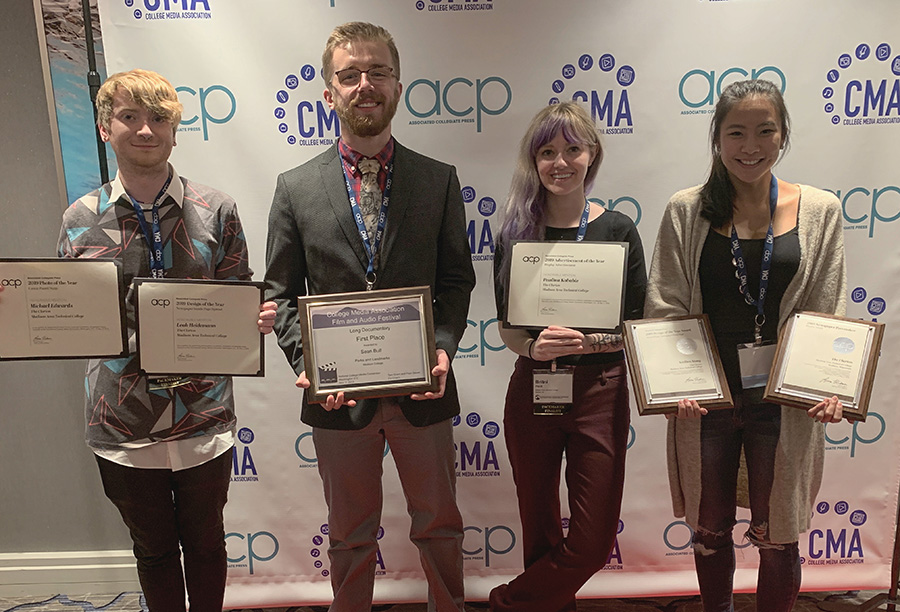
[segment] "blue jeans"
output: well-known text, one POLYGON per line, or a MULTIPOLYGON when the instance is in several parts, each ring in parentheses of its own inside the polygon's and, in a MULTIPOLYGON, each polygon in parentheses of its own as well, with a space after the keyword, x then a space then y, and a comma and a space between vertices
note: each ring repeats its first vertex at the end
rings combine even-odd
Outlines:
POLYGON ((710 411, 701 421, 701 496, 698 523, 693 540, 695 562, 704 612, 733 612, 733 576, 735 565, 733 530, 735 523, 737 480, 742 447, 746 460, 748 474, 751 521, 745 537, 759 549, 760 559, 757 588, 757 611, 762 612, 790 612, 797 597, 800 585, 800 564, 798 543, 772 543, 768 534, 769 504, 774 474, 776 448, 779 440, 781 407, 770 403, 743 405, 737 396, 734 409, 710 411))

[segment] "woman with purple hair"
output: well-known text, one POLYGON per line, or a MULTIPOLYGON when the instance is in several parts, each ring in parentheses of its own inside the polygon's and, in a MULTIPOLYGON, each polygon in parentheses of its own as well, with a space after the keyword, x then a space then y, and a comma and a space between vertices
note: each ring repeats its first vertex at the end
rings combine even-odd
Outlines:
MULTIPOLYGON (((499 585, 490 592, 490 607, 493 612, 567 612, 576 610, 575 594, 586 581, 606 564, 616 539, 625 473, 625 455, 629 433, 629 398, 621 335, 587 333, 554 324, 538 332, 500 326, 501 339, 519 356, 509 383, 504 412, 504 431, 518 497, 525 571, 508 584, 499 585), (534 370, 571 371, 571 402, 551 411, 533 402, 534 370), (563 534, 559 490, 563 454, 570 513, 567 537, 563 534)), ((624 310, 626 319, 641 319, 646 285, 646 274, 641 241, 631 218, 588 201, 586 196, 596 176, 604 153, 590 115, 575 102, 547 106, 536 115, 522 141, 495 253, 495 292, 499 320, 505 318, 512 240, 575 240, 628 242, 629 246, 624 310)))

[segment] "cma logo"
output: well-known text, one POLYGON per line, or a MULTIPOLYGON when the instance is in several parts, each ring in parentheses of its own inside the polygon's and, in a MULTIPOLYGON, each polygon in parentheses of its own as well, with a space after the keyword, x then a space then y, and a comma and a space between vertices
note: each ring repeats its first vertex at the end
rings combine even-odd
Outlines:
MULTIPOLYGON (((141 4, 144 10, 135 7, 132 14, 135 19, 158 20, 187 19, 210 19, 212 15, 208 0, 142 0, 141 4)), ((125 7, 132 7, 136 4, 135 0, 124 0, 125 7)))
POLYGON ((404 95, 404 102, 408 112, 420 120, 411 120, 409 125, 464 123, 475 123, 477 132, 482 132, 483 116, 498 116, 508 109, 512 100, 512 90, 508 82, 499 76, 491 76, 484 79, 471 80, 465 77, 455 77, 443 83, 439 80, 418 79, 409 84, 404 95))
POLYGON ((570 99, 584 103, 589 108, 592 119, 599 126, 606 124, 602 131, 608 134, 633 134, 633 116, 627 88, 635 82, 636 70, 628 64, 618 65, 616 58, 611 53, 605 53, 596 58, 596 69, 593 55, 587 54, 582 55, 575 64, 565 64, 560 71, 561 78, 554 80, 551 85, 553 96, 548 100, 551 104, 560 102, 560 96, 571 90, 570 99), (586 81, 594 85, 598 76, 606 74, 613 76, 618 87, 605 89, 593 87, 579 88, 586 81))
POLYGON ((512 529, 504 525, 483 527, 469 526, 464 527, 464 539, 462 550, 467 560, 483 560, 486 568, 491 566, 491 555, 504 555, 508 553, 516 546, 516 536, 512 529))
MULTIPOLYGON (((808 557, 806 564, 811 565, 849 563, 862 563, 864 558, 864 552, 859 528, 867 522, 867 515, 864 510, 858 509, 850 512, 849 504, 845 501, 840 501, 834 504, 833 513, 841 517, 848 516, 851 528, 831 529, 812 529, 809 534, 808 541, 808 557)), ((829 514, 830 504, 826 501, 817 502, 815 512, 821 515, 829 514)))
MULTIPOLYGON (((143 0, 142 4, 147 11, 154 12, 160 10, 166 11, 173 10, 179 10, 179 8, 172 9, 172 5, 181 5, 180 9, 187 10, 197 10, 198 6, 210 12, 209 0, 143 0)), ((134 0, 126 0, 125 4, 130 7, 134 4, 134 0)))
POLYGON ((171 304, 170 300, 166 299, 153 299, 149 302, 152 306, 161 307, 165 309, 171 304))
POLYGON ((684 74, 679 83, 678 93, 681 101, 684 105, 690 108, 712 107, 725 87, 732 82, 747 79, 755 80, 761 78, 771 81, 777 85, 783 94, 787 88, 786 78, 782 70, 774 66, 766 66, 761 68, 753 68, 749 71, 739 67, 728 68, 717 75, 715 70, 694 69, 684 74))
POLYGON ((288 144, 306 146, 331 145, 340 137, 340 125, 336 111, 328 107, 321 95, 321 88, 315 88, 308 84, 318 77, 318 72, 312 64, 305 64, 295 73, 288 74, 284 79, 283 88, 278 90, 275 96, 277 105, 274 111, 278 132, 285 136, 288 144))
POLYGON ((851 458, 856 456, 857 444, 867 445, 877 443, 884 435, 886 431, 886 422, 883 416, 876 412, 869 411, 865 422, 856 421, 849 425, 850 433, 846 435, 835 435, 832 428, 839 427, 845 431, 847 426, 844 422, 837 424, 828 424, 825 428, 825 440, 836 449, 849 449, 851 458))
MULTIPOLYGON (((476 476, 500 476, 499 462, 493 440, 500 434, 500 427, 495 421, 488 421, 481 427, 481 416, 475 412, 470 412, 465 419, 465 424, 471 429, 478 430, 479 426, 484 439, 474 440, 468 440, 462 439, 454 444, 456 452, 456 461, 455 466, 458 477, 476 476)), ((462 423, 462 419, 457 415, 453 420, 453 426, 457 427, 462 423)), ((464 433, 456 436, 461 438, 464 433)))
POLYGON ((498 319, 492 318, 486 321, 484 319, 477 322, 467 318, 467 328, 459 347, 457 358, 479 358, 481 367, 485 365, 485 357, 487 352, 498 352, 503 350, 506 346, 499 337, 498 319), (477 339, 469 346, 464 345, 467 336, 473 336, 468 332, 469 328, 477 330, 477 339), (489 334, 489 330, 493 327, 493 332, 489 334))
POLYGON ((827 190, 836 195, 841 202, 843 216, 846 224, 845 229, 866 229, 870 238, 874 236, 875 223, 890 223, 900 219, 900 188, 890 185, 879 188, 856 187, 846 191, 840 190, 827 190))
POLYGON ((23 285, 21 279, 13 278, 11 279, 4 279, 0 280, 0 286, 6 287, 10 287, 16 289, 23 285))
POLYGON ((641 206, 638 200, 631 196, 622 196, 617 198, 610 198, 607 200, 595 198, 587 198, 591 201, 608 210, 618 210, 621 204, 622 208, 619 211, 631 218, 635 226, 639 225, 642 217, 642 211, 641 206))
MULTIPOLYGON (((479 198, 474 188, 470 186, 461 188, 461 193, 464 203, 468 205, 478 202, 474 207, 477 214, 468 222, 467 235, 473 261, 492 261, 495 247, 492 227, 490 221, 497 209, 497 203, 494 198, 487 196, 479 198)), ((472 206, 466 207, 471 210, 472 206)))
MULTIPOLYGON (((302 462, 300 466, 302 468, 317 466, 317 459, 314 445, 312 437, 312 432, 305 432, 297 437, 294 444, 295 453, 302 462)), ((386 457, 390 450, 389 445, 385 442, 383 457, 386 457)))
MULTIPOLYGON (((667 526, 663 532, 663 541, 666 547, 673 551, 679 552, 684 551, 692 546, 694 531, 685 521, 674 521, 667 526)), ((743 524, 749 529, 751 523, 746 519, 740 519, 736 521, 735 526, 743 524)), ((748 541, 740 544, 735 543, 734 548, 739 549, 743 549, 752 545, 748 541)))
POLYGON ((178 131, 197 131, 202 132, 204 141, 209 141, 209 128, 210 124, 220 125, 228 122, 234 117, 236 110, 236 99, 233 93, 226 87, 222 85, 213 85, 208 87, 196 89, 186 86, 182 86, 175 88, 185 109, 178 131), (190 113, 194 113, 189 118, 184 117, 190 113))
POLYGON ((237 444, 233 447, 232 474, 232 481, 258 481, 258 474, 249 445, 254 441, 255 436, 250 428, 244 427, 239 430, 237 434, 238 441, 242 444, 237 444))
POLYGON ((891 46, 887 43, 880 43, 873 52, 869 44, 861 43, 850 53, 843 53, 837 59, 836 66, 826 72, 827 85, 822 89, 822 96, 825 101, 824 110, 834 125, 866 125, 896 123, 900 122, 900 78, 900 55, 891 59, 891 46), (875 58, 875 68, 891 71, 891 75, 882 79, 848 78, 848 72, 855 66, 866 67, 868 60, 875 58), (843 102, 839 99, 843 92, 843 102))
POLYGON ((279 543, 275 535, 267 531, 258 532, 243 534, 235 532, 230 532, 225 535, 226 548, 228 549, 227 560, 234 567, 247 567, 251 576, 255 573, 255 564, 261 562, 267 562, 275 558, 279 550, 279 543), (232 551, 236 552, 237 556, 232 557, 232 551))

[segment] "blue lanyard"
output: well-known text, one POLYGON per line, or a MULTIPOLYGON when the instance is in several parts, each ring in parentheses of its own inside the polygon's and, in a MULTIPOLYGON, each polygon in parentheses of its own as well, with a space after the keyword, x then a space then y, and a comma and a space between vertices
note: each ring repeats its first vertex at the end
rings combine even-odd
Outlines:
POLYGON ((159 205, 165 198, 167 190, 172 180, 172 175, 170 174, 159 193, 154 200, 151 211, 151 227, 148 228, 144 212, 140 205, 131 195, 127 194, 134 208, 138 222, 145 237, 149 248, 149 258, 151 278, 163 278, 165 274, 165 268, 159 216, 159 205))
POLYGON ((365 225, 362 213, 349 180, 346 161, 342 159, 342 169, 344 176, 353 215, 359 233, 364 245, 369 260, 366 275, 366 291, 372 290, 377 279, 375 268, 375 257, 378 252, 385 228, 392 184, 393 163, 389 164, 387 170, 387 177, 377 224, 375 234, 371 239, 365 225))
POLYGON ((740 290, 745 300, 749 305, 757 307, 757 314, 754 320, 755 326, 754 332, 756 344, 762 343, 761 328, 765 323, 764 306, 769 280, 769 275, 773 257, 774 247, 774 232, 773 228, 774 218, 778 197, 778 184, 777 179, 773 174, 771 180, 769 201, 770 215, 770 221, 765 240, 760 273, 759 298, 754 300, 748 288, 746 268, 739 239, 733 222, 731 232, 731 250, 740 285, 740 290))
POLYGON ((590 211, 590 202, 585 198, 585 208, 584 208, 575 239, 576 242, 580 242, 584 240, 586 233, 590 211))

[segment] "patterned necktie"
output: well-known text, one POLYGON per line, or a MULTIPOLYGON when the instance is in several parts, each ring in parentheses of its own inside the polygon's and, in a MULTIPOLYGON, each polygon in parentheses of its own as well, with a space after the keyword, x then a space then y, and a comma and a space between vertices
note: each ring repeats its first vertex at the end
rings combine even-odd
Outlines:
MULTIPOLYGON (((360 198, 360 209, 363 215, 366 229, 369 235, 369 242, 371 247, 373 240, 382 201, 382 193, 379 187, 378 176, 380 165, 376 159, 363 158, 358 162, 358 167, 361 173, 360 198)), ((376 253, 375 266, 377 270, 378 254, 376 253)))

